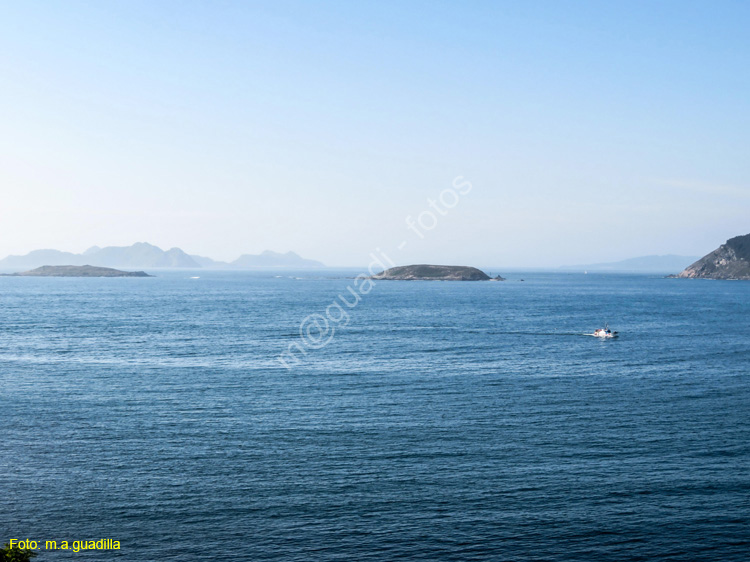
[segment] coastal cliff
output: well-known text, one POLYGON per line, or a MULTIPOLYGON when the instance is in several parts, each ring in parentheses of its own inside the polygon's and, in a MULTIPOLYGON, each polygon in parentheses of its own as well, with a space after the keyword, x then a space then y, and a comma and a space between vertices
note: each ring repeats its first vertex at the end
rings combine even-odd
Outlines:
POLYGON ((729 239, 726 243, 688 267, 677 275, 670 277, 683 278, 695 278, 729 280, 750 280, 750 234, 729 239))
POLYGON ((379 274, 372 276, 372 279, 379 280, 431 280, 454 281, 479 281, 492 279, 487 274, 477 268, 466 266, 450 266, 419 264, 418 265, 400 266, 388 269, 379 274))

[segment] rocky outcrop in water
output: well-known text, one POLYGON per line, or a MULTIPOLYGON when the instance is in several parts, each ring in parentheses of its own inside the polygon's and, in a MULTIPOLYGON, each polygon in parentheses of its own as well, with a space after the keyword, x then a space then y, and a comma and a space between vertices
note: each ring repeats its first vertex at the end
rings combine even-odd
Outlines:
POLYGON ((671 277, 684 278, 693 278, 731 280, 750 280, 750 234, 734 237, 714 251, 692 264, 679 274, 671 277))
POLYGON ((490 280, 490 277, 485 273, 477 268, 466 266, 449 266, 418 264, 420 265, 399 266, 388 269, 379 274, 372 276, 372 279, 379 280, 431 280, 454 281, 475 281, 490 280))
POLYGON ((9 275, 11 276, 40 277, 153 277, 142 271, 130 272, 108 268, 85 265, 83 266, 44 266, 28 271, 9 275))

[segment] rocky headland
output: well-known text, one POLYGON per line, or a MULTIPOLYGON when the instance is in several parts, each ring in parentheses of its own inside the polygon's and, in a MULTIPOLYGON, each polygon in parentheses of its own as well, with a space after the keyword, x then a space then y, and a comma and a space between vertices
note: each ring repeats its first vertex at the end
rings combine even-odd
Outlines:
POLYGON ((750 280, 750 234, 730 238, 726 243, 688 267, 679 274, 670 276, 674 278, 689 278, 731 280, 750 280))

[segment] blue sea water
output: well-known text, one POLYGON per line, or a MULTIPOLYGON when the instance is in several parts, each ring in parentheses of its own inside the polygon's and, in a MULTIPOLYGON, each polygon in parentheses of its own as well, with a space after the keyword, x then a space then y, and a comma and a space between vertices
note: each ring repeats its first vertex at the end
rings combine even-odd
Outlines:
POLYGON ((229 561, 502 561, 574 561, 639 560, 746 561, 750 555, 750 283, 663 279, 655 276, 530 273, 509 275, 505 283, 379 282, 348 314, 325 347, 309 350, 300 363, 287 370, 276 360, 291 342, 300 342, 299 324, 309 314, 322 313, 354 281, 312 274, 158 272, 154 279, 0 278, 0 539, 75 540, 110 538, 121 542, 120 551, 41 551, 38 560, 229 561), (622 336, 604 342, 584 335, 608 320, 622 336))

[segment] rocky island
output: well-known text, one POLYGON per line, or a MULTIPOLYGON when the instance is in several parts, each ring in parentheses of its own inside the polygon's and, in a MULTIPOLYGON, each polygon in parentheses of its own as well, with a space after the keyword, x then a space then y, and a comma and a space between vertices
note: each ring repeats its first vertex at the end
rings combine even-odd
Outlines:
MULTIPOLYGON (((477 268, 466 266, 450 266, 420 264, 413 265, 393 267, 371 277, 371 279, 378 280, 431 280, 454 281, 478 281, 491 280, 490 276, 477 268)), ((497 280, 503 280, 498 275, 497 280)))
POLYGON ((726 243, 688 267, 677 275, 669 276, 675 278, 694 278, 728 280, 750 280, 750 234, 729 239, 726 243))
POLYGON ((78 266, 71 266, 43 266, 29 271, 5 275, 9 276, 48 277, 153 277, 142 271, 130 272, 104 267, 97 267, 88 265, 78 266))

